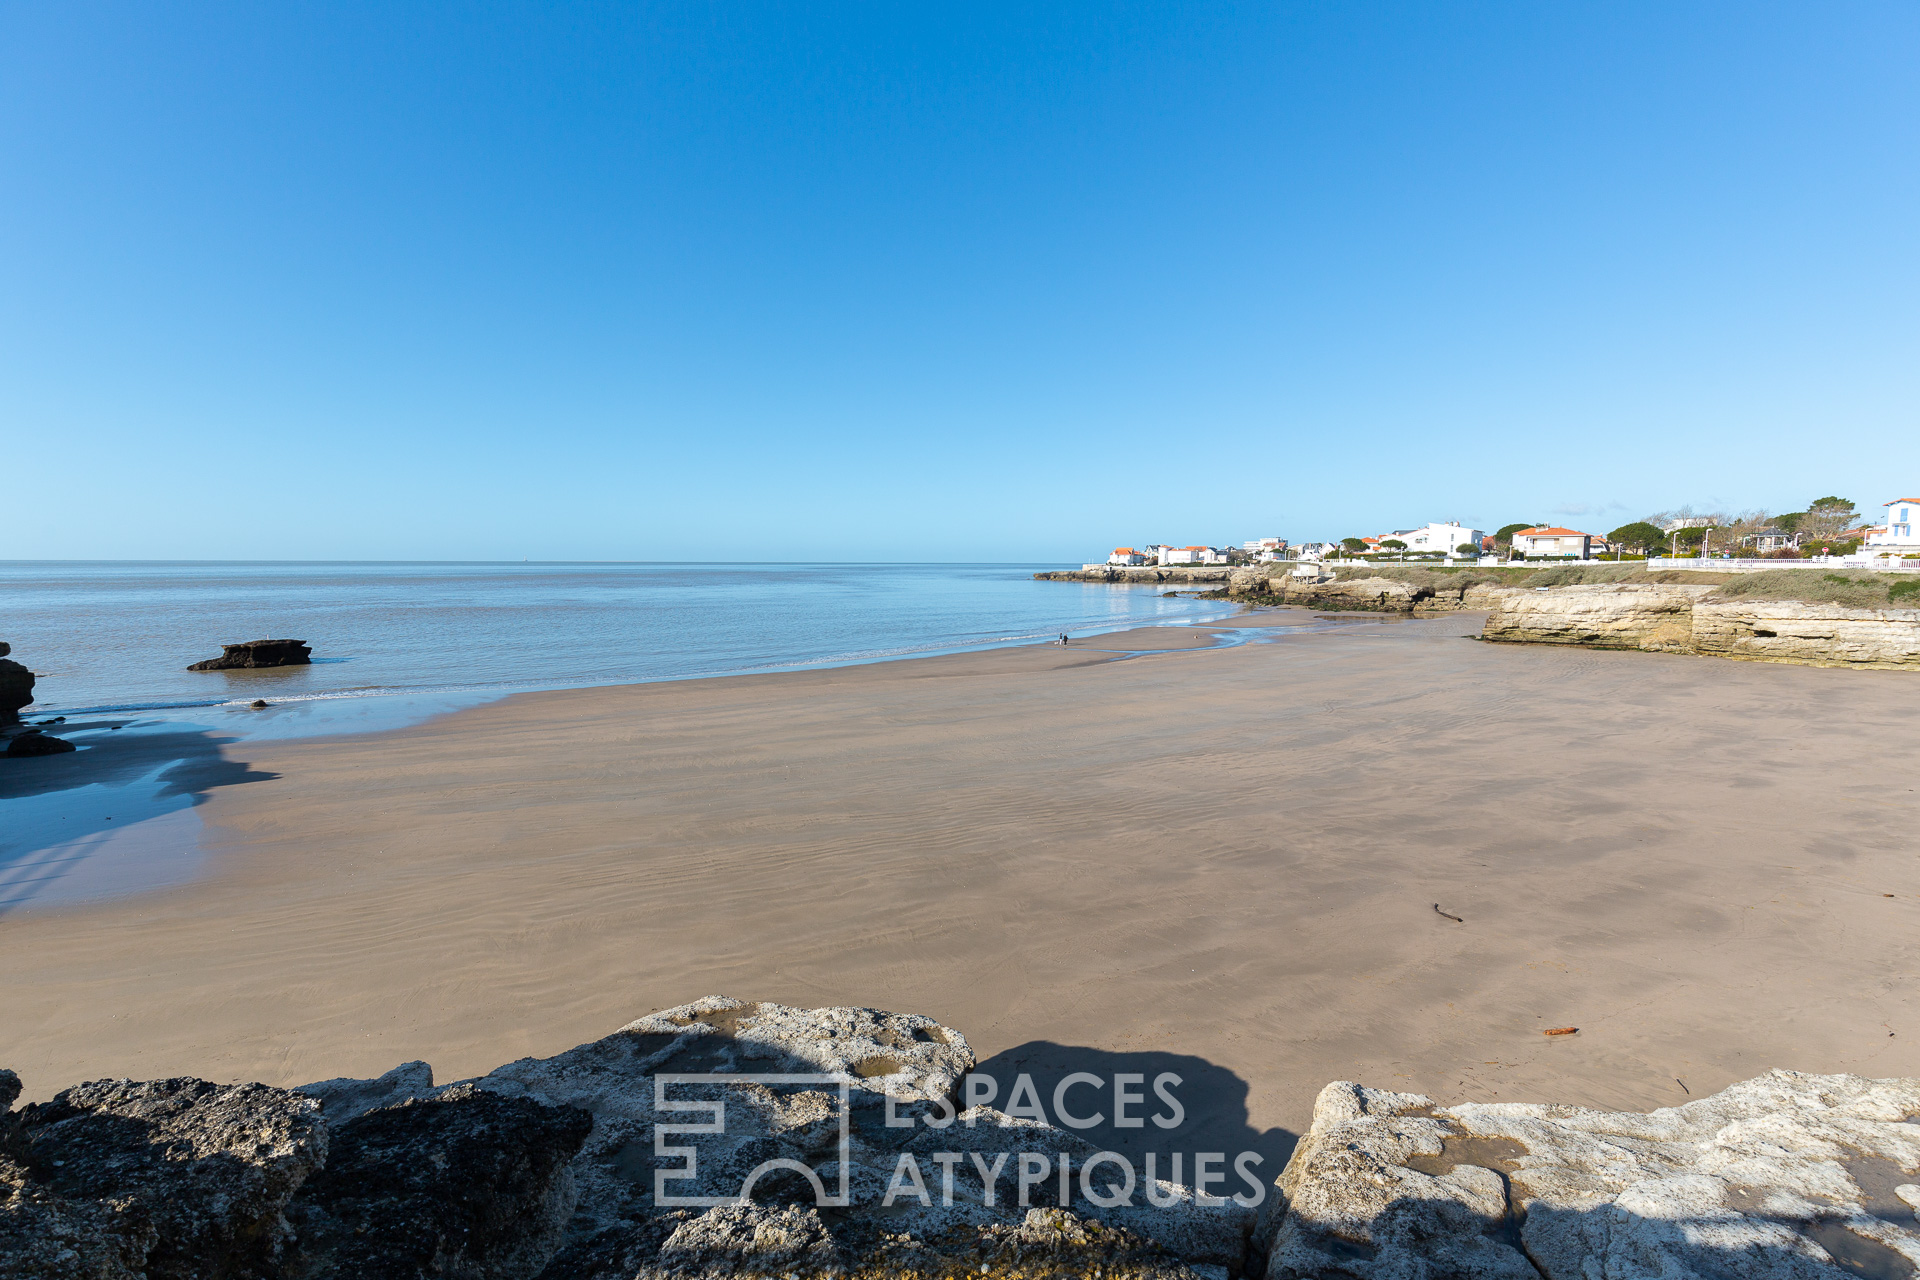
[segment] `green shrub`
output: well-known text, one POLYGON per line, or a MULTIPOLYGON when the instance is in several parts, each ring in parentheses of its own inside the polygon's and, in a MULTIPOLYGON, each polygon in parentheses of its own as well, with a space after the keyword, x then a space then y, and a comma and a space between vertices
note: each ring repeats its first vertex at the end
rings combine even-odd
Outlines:
POLYGON ((1912 579, 1896 583, 1889 590, 1889 602, 1897 603, 1912 597, 1916 598, 1915 603, 1920 605, 1920 579, 1912 579))

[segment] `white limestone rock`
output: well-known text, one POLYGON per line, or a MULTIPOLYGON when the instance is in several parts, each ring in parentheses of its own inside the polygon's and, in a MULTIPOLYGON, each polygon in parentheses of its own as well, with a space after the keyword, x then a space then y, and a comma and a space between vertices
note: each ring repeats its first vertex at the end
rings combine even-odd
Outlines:
POLYGON ((1477 596, 1490 610, 1481 635, 1488 641, 1561 644, 1677 653, 1692 652, 1692 615, 1698 599, 1715 589, 1710 585, 1665 584, 1581 584, 1544 589, 1494 588, 1477 596))
POLYGON ((1850 607, 1827 603, 1704 599, 1694 607, 1692 618, 1692 646, 1697 653, 1750 660, 1877 669, 1920 669, 1920 609, 1850 607))
POLYGON ((1288 1204, 1269 1251, 1268 1280, 1341 1275, 1371 1280, 1458 1275, 1585 1280, 1635 1280, 1639 1277, 1838 1277, 1849 1274, 1912 1275, 1920 1259, 1920 1173, 1920 1080, 1881 1080, 1775 1071, 1695 1102, 1640 1115, 1535 1104, 1470 1104, 1441 1109, 1429 1099, 1336 1082, 1321 1092, 1311 1127, 1279 1181, 1288 1204))

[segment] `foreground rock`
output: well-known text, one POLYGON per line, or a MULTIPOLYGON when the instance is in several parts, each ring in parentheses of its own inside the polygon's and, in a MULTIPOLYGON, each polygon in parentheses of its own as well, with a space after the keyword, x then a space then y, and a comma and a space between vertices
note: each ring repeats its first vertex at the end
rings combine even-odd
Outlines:
POLYGON ((1312 1125, 1280 1180, 1288 1208, 1271 1240, 1267 1280, 1328 1276, 1373 1277, 1460 1276, 1590 1280, 1600 1277, 1774 1277, 1835 1280, 1844 1275, 1911 1276, 1920 1260, 1920 1124, 1920 1081, 1773 1072, 1693 1103, 1643 1114, 1524 1104, 1474 1104, 1443 1108, 1424 1097, 1373 1090, 1343 1081, 1327 1086, 1317 1101, 1312 1125))
POLYGON ((534 1274, 559 1247, 577 1195, 568 1167, 593 1123, 585 1111, 497 1095, 463 1084, 426 1099, 412 1099, 355 1116, 333 1132, 326 1167, 313 1177, 288 1214, 299 1243, 283 1270, 290 1277, 528 1276, 534 1274))
POLYGON ((632 1280, 639 1276, 979 1274, 1104 1276, 1108 1280, 1223 1280, 1242 1271, 1255 1211, 1231 1203, 1203 1209, 1189 1188, 1154 1182, 1165 1207, 1089 1204, 1076 1176, 1095 1149, 1071 1131, 956 1102, 975 1058, 963 1035, 926 1017, 855 1008, 799 1009, 713 997, 647 1017, 553 1058, 520 1060, 473 1080, 437 1087, 426 1063, 406 1063, 376 1080, 328 1080, 292 1092, 245 1085, 257 1124, 233 1114, 241 1093, 200 1081, 94 1084, 21 1114, 36 1156, 6 1166, 12 1196, 0 1205, 0 1276, 228 1276, 280 1280, 465 1277, 632 1280), (224 1214, 194 1188, 215 1171, 213 1134, 233 1139, 224 1214), (169 1108, 166 1121, 82 1129, 80 1117, 139 1113, 169 1108), (925 1192, 888 1194, 905 1164, 919 1167, 925 1192), (39 1157, 59 1124, 67 1124, 62 1166, 39 1157), (183 1134, 207 1148, 201 1166, 183 1158, 183 1134), (1045 1169, 1017 1186, 1022 1153, 1045 1169), (1057 1203, 1062 1159, 1070 1174, 1067 1204, 1057 1203), (950 1199, 936 1156, 954 1164, 950 1199))
POLYGON ((20 710, 33 702, 32 690, 36 681, 35 674, 20 663, 10 660, 10 645, 0 641, 0 725, 18 724, 20 710))
MULTIPOLYGON (((427 1280, 664 1280, 668 1277, 1099 1276, 1103 1280, 1538 1278, 1911 1276, 1920 1257, 1920 1081, 1772 1073, 1686 1106, 1639 1114, 1515 1104, 1439 1107, 1430 1099, 1337 1083, 1322 1091, 1308 1132, 1264 1205, 1209 1198, 1164 1180, 1122 1190, 1091 1171, 1116 1167, 1077 1133, 982 1106, 959 1109, 974 1056, 963 1035, 926 1017, 855 1008, 800 1009, 714 997, 649 1016, 553 1058, 519 1060, 470 1081, 436 1086, 427 1063, 409 1062, 374 1080, 330 1079, 295 1091, 184 1080, 94 1083, 0 1118, 0 1277, 232 1277, 236 1280, 427 1280)), ((0 1071, 0 1103, 11 1105, 20 1084, 0 1071)))
POLYGON ((1818 666, 1920 670, 1920 609, 1862 608, 1826 603, 1713 599, 1714 586, 1633 584, 1586 584, 1539 590, 1496 588, 1482 592, 1490 611, 1481 638, 1499 642, 1546 643, 1691 654, 1818 666))
MULTIPOLYGON (((837 1267, 950 1274, 1027 1248, 1017 1236, 1033 1207, 1059 1208, 1054 1170, 1063 1151, 1074 1169, 1095 1150, 1073 1133, 983 1107, 957 1112, 961 1083, 976 1061, 963 1035, 926 1017, 852 1008, 798 1009, 712 997, 636 1021, 614 1035, 552 1058, 511 1063, 474 1082, 480 1089, 589 1110, 595 1123, 572 1168, 580 1192, 569 1243, 543 1272, 545 1280, 630 1280, 637 1275, 811 1274, 837 1267), (1015 1189, 1020 1153, 1047 1157, 1050 1176, 1024 1196, 1015 1189), (904 1157, 909 1158, 926 1185, 925 1199, 906 1190, 885 1204, 904 1157), (935 1155, 959 1152, 948 1204, 935 1155), (823 1077, 809 1081, 762 1084, 727 1079, 744 1074, 823 1077), (691 1127, 711 1123, 718 1107, 724 1131, 704 1134, 691 1127), (971 1158, 990 1170, 1004 1157, 990 1189, 971 1158), (664 1076, 719 1076, 719 1080, 661 1083, 664 1076), (726 1205, 748 1186, 753 1205, 726 1205)), ((1084 1223, 1085 1247, 1055 1241, 1049 1247, 1117 1274, 1185 1276, 1187 1264, 1240 1264, 1253 1215, 1235 1206, 1207 1215, 1212 1234, 1196 1226, 1192 1192, 1160 1183, 1171 1205, 1156 1222, 1161 1240, 1118 1208, 1103 1209, 1071 1196, 1062 1218, 1084 1223), (1178 1233, 1196 1250, 1181 1258, 1168 1242, 1178 1233)))
POLYGON ((304 641, 291 639, 266 639, 223 646, 222 656, 192 664, 187 669, 191 671, 266 668, 311 664, 311 649, 304 641))
MULTIPOLYGON (((326 1156, 326 1135, 316 1102, 297 1094, 256 1084, 225 1086, 184 1078, 150 1082, 100 1081, 66 1090, 52 1100, 0 1118, 0 1273, 5 1276, 196 1277, 205 1275, 256 1276, 274 1274, 291 1238, 282 1213, 293 1194, 326 1156)), ((18 1095, 19 1082, 6 1072, 8 1104, 18 1095)))

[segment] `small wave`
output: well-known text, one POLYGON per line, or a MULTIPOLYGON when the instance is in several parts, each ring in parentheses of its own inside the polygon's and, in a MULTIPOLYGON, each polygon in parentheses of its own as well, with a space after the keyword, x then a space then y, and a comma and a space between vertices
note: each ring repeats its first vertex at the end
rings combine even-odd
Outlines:
MULTIPOLYGON (((520 692, 642 684, 859 665, 927 656, 963 653, 1049 641, 1061 633, 1057 628, 1042 631, 931 641, 922 644, 863 650, 722 668, 647 675, 629 674, 569 679, 563 678, 411 685, 370 685, 351 688, 269 694, 269 700, 276 705, 372 698, 488 694, 504 696, 520 692)), ((255 697, 239 697, 130 701, 72 707, 36 704, 40 716, 112 715, 248 706, 255 697)), ((1240 610, 1230 607, 1220 611, 1169 619, 1124 619, 1109 623, 1070 625, 1065 629, 1077 638, 1086 638, 1120 631, 1202 625, 1234 616, 1240 610)))

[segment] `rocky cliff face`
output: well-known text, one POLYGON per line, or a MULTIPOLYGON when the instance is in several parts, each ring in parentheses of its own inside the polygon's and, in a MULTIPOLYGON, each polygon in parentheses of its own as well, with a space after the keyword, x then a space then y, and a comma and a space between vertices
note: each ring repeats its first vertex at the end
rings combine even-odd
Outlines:
POLYGON ((1692 614, 1692 651, 1728 657, 1829 666, 1852 666, 1885 669, 1920 669, 1920 609, 1861 609, 1832 604, 1785 602, 1718 601, 1708 599, 1696 604, 1692 614))
POLYGON ((1491 610, 1482 633, 1483 639, 1516 642, 1573 644, 1594 647, 1690 653, 1693 609, 1698 600, 1712 591, 1712 586, 1605 584, 1568 586, 1537 591, 1523 588, 1492 589, 1483 594, 1491 610))
POLYGON ((1539 1277, 1910 1275, 1920 1255, 1919 1081, 1772 1073, 1700 1101, 1643 1115, 1517 1104, 1439 1107, 1430 1099, 1336 1082, 1321 1093, 1310 1132, 1259 1206, 1158 1179, 1120 1184, 1112 1159, 1072 1131, 980 1106, 960 1110, 974 1055, 962 1034, 925 1017, 854 1008, 799 1009, 713 997, 637 1020, 607 1038, 442 1088, 417 1061, 372 1080, 331 1080, 291 1090, 190 1080, 95 1082, 15 1112, 18 1078, 0 1071, 0 1277, 427 1280, 626 1280, 734 1276, 1101 1276, 1103 1280, 1539 1277))
POLYGON ((1881 669, 1920 669, 1920 609, 1866 609, 1830 604, 1711 599, 1714 587, 1679 585, 1579 585, 1541 591, 1498 587, 1482 594, 1490 611, 1481 636, 1489 641, 1562 644, 1696 654, 1820 666, 1848 666, 1881 669))
POLYGON ((1484 586, 1467 586, 1438 574, 1432 583, 1417 583, 1389 577, 1339 578, 1329 573, 1319 577, 1296 577, 1267 565, 1236 571, 1228 589, 1232 596, 1254 603, 1290 605, 1324 610, 1402 613, 1451 611, 1486 607, 1484 586))
POLYGON ((207 671, 231 669, 266 668, 310 664, 310 648, 303 640, 287 639, 266 639, 223 646, 223 656, 191 664, 187 669, 191 671, 207 671))

